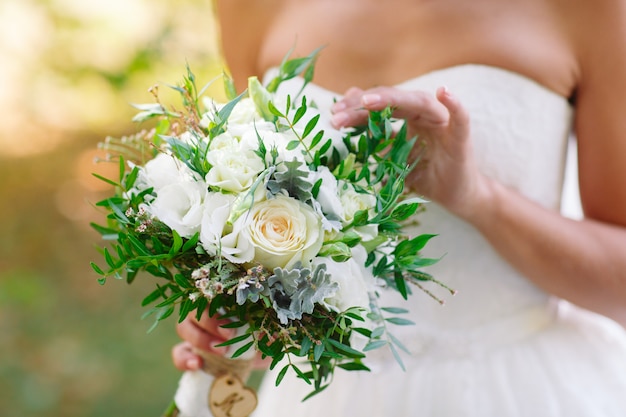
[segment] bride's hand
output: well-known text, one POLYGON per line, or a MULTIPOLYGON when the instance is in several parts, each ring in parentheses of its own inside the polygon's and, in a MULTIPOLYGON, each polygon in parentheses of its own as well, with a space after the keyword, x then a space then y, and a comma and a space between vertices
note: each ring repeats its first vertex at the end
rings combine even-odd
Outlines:
POLYGON ((469 116, 459 101, 444 88, 438 89, 436 96, 420 91, 405 91, 389 87, 379 87, 365 91, 354 88, 348 90, 344 98, 333 105, 332 123, 337 128, 362 125, 366 123, 368 111, 382 110, 388 106, 394 108, 393 117, 406 119, 409 137, 418 134, 418 139, 412 153, 412 159, 421 156, 421 160, 407 178, 405 183, 409 189, 440 204, 453 213, 467 220, 472 218, 488 200, 490 180, 481 174, 476 166, 470 138, 470 127, 469 116))
POLYGON ((184 341, 174 346, 172 350, 172 359, 177 369, 182 370, 196 370, 202 367, 202 358, 194 352, 194 348, 220 355, 224 355, 227 351, 227 347, 215 347, 215 345, 222 343, 232 338, 235 334, 234 330, 220 327, 220 325, 224 324, 228 321, 210 318, 206 312, 198 321, 193 315, 189 315, 185 320, 177 325, 177 333, 184 341))

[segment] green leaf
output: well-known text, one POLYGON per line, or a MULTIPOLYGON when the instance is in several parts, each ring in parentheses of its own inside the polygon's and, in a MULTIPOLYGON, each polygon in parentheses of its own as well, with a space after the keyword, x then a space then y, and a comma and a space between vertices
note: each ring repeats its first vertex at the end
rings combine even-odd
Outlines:
POLYGON ((103 254, 104 252, 104 257, 106 262, 109 266, 110 268, 115 269, 116 269, 118 265, 117 264, 113 259, 108 249, 106 248, 105 247, 103 254))
MULTIPOLYGON (((332 145, 332 139, 331 141, 330 139, 326 141, 319 150, 320 155, 321 154, 324 154, 329 150, 332 145)), ((323 135, 323 130, 322 133, 323 135)))
POLYGON ((90 264, 93 270, 98 274, 104 276, 106 275, 102 269, 96 264, 93 262, 90 263, 90 264))
POLYGON ((110 228, 102 226, 92 222, 90 225, 92 228, 102 235, 102 238, 106 240, 115 240, 117 239, 119 235, 117 230, 115 229, 110 228))
POLYGON ((385 328, 382 326, 376 328, 372 331, 371 338, 375 338, 379 337, 385 333, 385 328))
POLYGON ((320 393, 330 386, 330 384, 326 384, 316 389, 312 392, 306 395, 302 400, 303 402, 320 393))
POLYGON ((367 210, 358 210, 354 215, 352 225, 355 227, 363 226, 368 224, 369 215, 367 210))
POLYGON ((282 381, 284 377, 290 366, 291 365, 287 364, 281 369, 276 378, 275 385, 278 386, 282 381))
POLYGON ((145 306, 157 300, 162 297, 165 297, 165 293, 161 286, 156 286, 158 287, 142 300, 141 305, 141 306, 145 306))
POLYGON ((300 141, 296 140, 293 140, 289 142, 286 147, 289 151, 293 150, 299 147, 300 145, 300 141))
POLYGON ((323 343, 319 343, 314 346, 314 361, 318 363, 322 355, 325 351, 325 344, 323 343))
POLYGON ((307 137, 310 133, 315 127, 320 117, 319 113, 318 115, 314 116, 307 124, 303 132, 302 137, 307 137))
POLYGON ((349 346, 337 341, 333 339, 328 339, 324 342, 327 342, 340 351, 344 353, 350 357, 354 357, 361 358, 366 356, 361 352, 349 346))
POLYGON ((181 287, 185 289, 189 289, 194 288, 189 279, 188 279, 182 274, 179 273, 174 275, 174 279, 177 284, 181 287))
POLYGON ((168 306, 174 304, 174 302, 183 296, 185 294, 182 292, 177 292, 156 306, 155 307, 155 308, 159 308, 168 306))
POLYGON ((135 166, 126 177, 124 182, 124 186, 126 190, 128 190, 133 187, 135 183, 139 173, 139 170, 137 166, 135 166))
POLYGON ((411 354, 409 350, 400 342, 400 340, 395 337, 392 333, 388 333, 388 335, 391 340, 393 344, 402 350, 406 353, 410 355, 411 354))
POLYGON ((351 329, 358 333, 363 335, 368 338, 371 338, 372 332, 371 330, 366 328, 355 327, 351 329))
POLYGON ((127 217, 125 214, 117 204, 111 199, 108 200, 109 204, 109 207, 112 211, 115 216, 116 220, 125 225, 130 224, 131 222, 127 217))
POLYGON ((305 356, 310 350, 313 345, 312 341, 309 337, 305 336, 302 341, 301 344, 300 352, 300 356, 305 356))
POLYGON ((296 366, 292 364, 291 365, 291 366, 299 377, 303 380, 308 384, 310 385, 311 383, 310 379, 296 366))
POLYGON ((169 252, 170 255, 174 255, 178 253, 182 247, 183 245, 183 240, 179 234, 176 230, 172 229, 172 234, 173 242, 169 252))
POLYGON ((185 242, 182 248, 182 252, 186 252, 196 247, 198 243, 199 239, 199 232, 195 234, 194 234, 190 239, 185 242))
POLYGON ((415 322, 412 321, 404 318, 396 317, 392 317, 390 318, 386 318, 385 321, 395 325, 415 325, 415 322))
POLYGON ((232 355, 233 360, 234 359, 240 356, 244 353, 248 351, 254 344, 254 341, 252 341, 250 342, 236 350, 232 355))
POLYGON ((237 97, 237 92, 232 78, 224 72, 223 71, 223 75, 224 89, 228 100, 232 100, 237 97))
POLYGON ((348 363, 338 364, 337 366, 345 370, 350 371, 372 371, 368 367, 361 363, 355 362, 352 362, 348 363))
POLYGON ((268 109, 271 114, 277 117, 282 117, 282 118, 286 117, 281 111, 276 108, 272 101, 270 101, 267 103, 268 109))
POLYGON ((114 181, 100 175, 96 173, 92 173, 93 176, 104 182, 116 187, 120 186, 120 184, 114 181))
POLYGON ((363 349, 364 353, 365 352, 373 350, 378 349, 387 345, 389 343, 385 340, 375 340, 377 341, 372 341, 367 344, 366 345, 363 349))
POLYGON ((147 256, 151 256, 153 255, 141 241, 134 236, 132 235, 127 235, 130 242, 137 252, 141 255, 147 256))
POLYGON ((119 182, 122 183, 125 175, 126 169, 125 159, 124 159, 123 155, 120 155, 119 158, 119 182))
POLYGON ((179 316, 178 323, 182 323, 186 318, 189 313, 192 309, 194 304, 192 300, 188 298, 184 298, 186 299, 180 304, 179 312, 179 316))
POLYGON ((247 334, 240 335, 226 341, 222 343, 215 345, 217 347, 222 347, 229 346, 236 343, 243 341, 253 336, 249 333, 245 333, 247 334))
POLYGON ((394 208, 391 214, 392 218, 397 221, 403 221, 407 219, 411 216, 416 212, 420 205, 419 203, 404 204, 400 203, 399 205, 394 208))
POLYGON ((394 345, 392 344, 389 345, 389 346, 396 361, 403 371, 406 371, 406 369, 404 364, 401 358, 394 345))
POLYGON ((300 119, 304 116, 307 110, 306 99, 304 96, 302 100, 302 105, 297 109, 295 114, 292 120, 292 124, 297 124, 300 119))
POLYGON ((397 271, 394 274, 394 281, 397 287, 397 289, 401 295, 405 300, 408 299, 408 292, 404 278, 401 272, 397 271))

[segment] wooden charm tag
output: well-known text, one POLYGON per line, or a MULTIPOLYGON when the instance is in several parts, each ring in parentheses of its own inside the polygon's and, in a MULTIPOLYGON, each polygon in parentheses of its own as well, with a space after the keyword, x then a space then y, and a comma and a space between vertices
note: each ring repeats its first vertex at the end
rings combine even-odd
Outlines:
POLYGON ((210 410, 214 417, 248 417, 257 406, 257 397, 254 390, 245 386, 238 377, 229 373, 227 373, 215 378, 208 395, 209 405, 210 410))

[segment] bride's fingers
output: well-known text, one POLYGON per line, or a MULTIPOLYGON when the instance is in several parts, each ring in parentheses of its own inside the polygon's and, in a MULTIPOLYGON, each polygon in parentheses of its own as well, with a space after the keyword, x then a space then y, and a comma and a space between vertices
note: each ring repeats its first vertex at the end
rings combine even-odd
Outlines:
POLYGON ((178 370, 184 371, 193 370, 199 370, 202 366, 202 358, 194 353, 191 346, 190 342, 182 342, 172 347, 172 359, 175 366, 178 370))
POLYGON ((352 87, 346 91, 343 97, 331 106, 331 113, 335 114, 347 110, 345 109, 354 108, 360 106, 360 98, 363 92, 360 88, 352 87))
POLYGON ((225 341, 229 338, 221 334, 215 321, 205 323, 199 322, 194 319, 187 319, 177 325, 176 329, 180 338, 189 342, 195 348, 220 354, 225 354, 228 348, 222 347, 216 347, 214 346, 225 341))
POLYGON ((416 127, 423 129, 442 128, 448 123, 450 116, 447 107, 429 93, 418 91, 405 91, 387 87, 381 87, 359 93, 346 98, 334 107, 334 113, 331 120, 333 125, 338 128, 352 126, 363 125, 367 119, 368 111, 378 111, 390 106, 394 108, 394 117, 405 119, 416 127), (355 101, 358 96, 358 102, 355 101))
MULTIPOLYGON (((201 315, 200 320, 196 322, 197 326, 209 333, 218 337, 222 338, 226 340, 232 338, 235 334, 234 330, 220 327, 230 322, 228 320, 220 319, 214 317, 210 317, 207 313, 201 315)), ((192 321, 196 321, 193 318, 192 321)))
POLYGON ((438 128, 444 126, 449 121, 449 113, 445 106, 429 93, 421 91, 404 91, 391 88, 381 88, 376 91, 364 94, 361 99, 364 108, 368 110, 378 111, 390 106, 394 109, 394 117, 405 119, 409 122, 418 125, 422 128, 438 128))
POLYGON ((350 88, 345 94, 343 98, 332 105, 331 110, 331 124, 338 129, 344 127, 355 126, 363 123, 367 118, 368 113, 361 103, 361 98, 363 94, 363 90, 356 88, 350 88))
POLYGON ((468 113, 455 96, 450 93, 445 87, 441 87, 437 91, 436 95, 438 100, 447 108, 449 115, 448 129, 452 137, 459 140, 464 140, 470 137, 470 118, 468 113))

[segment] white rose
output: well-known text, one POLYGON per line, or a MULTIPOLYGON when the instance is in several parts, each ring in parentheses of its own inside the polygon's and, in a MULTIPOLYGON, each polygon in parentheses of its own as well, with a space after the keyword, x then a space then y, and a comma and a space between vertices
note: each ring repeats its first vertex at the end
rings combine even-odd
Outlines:
POLYGON ((322 245, 324 236, 321 226, 321 219, 310 207, 299 201, 289 197, 280 195, 273 198, 257 203, 243 217, 249 217, 249 222, 245 227, 243 232, 255 248, 255 254, 254 259, 271 270, 276 267, 289 268, 299 261, 304 265, 309 265, 311 261, 318 253, 322 245))
POLYGON ((149 211, 161 221, 184 237, 190 237, 200 230, 200 225, 202 218, 203 208, 203 204, 207 191, 206 183, 200 182, 194 182, 186 181, 166 185, 159 189, 156 197, 149 207, 149 211))
POLYGON ((200 241, 205 250, 212 255, 216 255, 220 254, 231 262, 236 263, 242 263, 252 261, 254 254, 254 248, 248 239, 241 238, 240 233, 242 228, 245 224, 247 217, 246 215, 241 216, 232 226, 227 224, 235 199, 235 195, 229 195, 216 192, 210 192, 205 199, 204 208, 201 224, 200 241))
POLYGON ((252 152, 238 152, 217 150, 207 152, 207 160, 213 166, 206 175, 204 180, 211 186, 218 187, 226 191, 238 193, 246 190, 251 186, 258 176, 258 174, 264 170, 265 166, 263 162, 257 155, 252 152))
POLYGON ((367 256, 365 249, 361 246, 357 246, 352 249, 353 257, 344 262, 336 262, 329 258, 315 258, 314 264, 326 263, 327 271, 331 276, 331 281, 339 283, 339 288, 335 295, 324 300, 328 305, 340 312, 344 311, 351 307, 361 307, 369 309, 369 294, 371 291, 375 280, 370 269, 364 267, 367 256))
POLYGON ((199 177, 181 161, 171 155, 159 153, 156 157, 146 163, 139 171, 137 182, 137 188, 142 189, 153 187, 154 191, 158 193, 164 186, 180 182, 193 181, 199 177))

